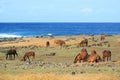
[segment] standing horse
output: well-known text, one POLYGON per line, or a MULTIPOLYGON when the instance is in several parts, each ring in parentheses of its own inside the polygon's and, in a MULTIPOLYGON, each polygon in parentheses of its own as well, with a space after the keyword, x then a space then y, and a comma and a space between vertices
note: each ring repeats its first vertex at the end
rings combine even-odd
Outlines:
POLYGON ((105 40, 105 35, 101 35, 100 38, 101 41, 105 40))
POLYGON ((104 50, 103 53, 103 60, 104 62, 106 57, 108 62, 108 60, 111 60, 111 51, 109 50, 104 50))
POLYGON ((46 43, 46 47, 49 47, 50 46, 50 42, 48 40, 46 43))
POLYGON ((13 55, 15 60, 15 55, 17 55, 18 57, 18 55, 15 49, 11 49, 7 51, 9 52, 6 53, 6 60, 7 60, 9 56, 9 59, 12 59, 12 55, 13 55))
POLYGON ((75 63, 79 62, 77 61, 81 62, 81 60, 85 61, 86 57, 87 59, 88 54, 86 49, 84 47, 82 50, 81 48, 81 53, 80 53, 75 57, 74 62, 75 63))
POLYGON ((61 47, 66 44, 65 41, 61 40, 54 40, 54 43, 60 45, 61 47))
POLYGON ((88 39, 85 39, 83 40, 79 43, 80 48, 81 47, 88 46, 88 39))
POLYGON ((35 52, 31 51, 30 52, 26 52, 23 57, 22 61, 26 61, 28 59, 30 63, 30 57, 32 57, 32 60, 35 59, 35 52))

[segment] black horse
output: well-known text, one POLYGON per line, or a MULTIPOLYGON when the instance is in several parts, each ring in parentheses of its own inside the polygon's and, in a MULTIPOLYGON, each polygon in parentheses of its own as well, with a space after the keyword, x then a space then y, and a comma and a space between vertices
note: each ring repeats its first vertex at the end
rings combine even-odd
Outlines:
POLYGON ((15 60, 15 55, 17 55, 18 57, 18 55, 15 49, 10 49, 6 54, 6 60, 7 60, 9 56, 9 59, 12 59, 12 54, 14 57, 15 60))

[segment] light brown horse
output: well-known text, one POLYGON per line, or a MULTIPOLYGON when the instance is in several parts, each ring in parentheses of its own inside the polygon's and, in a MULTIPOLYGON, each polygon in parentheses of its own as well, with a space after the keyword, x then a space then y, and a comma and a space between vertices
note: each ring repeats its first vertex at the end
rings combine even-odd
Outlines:
POLYGON ((75 57, 74 62, 75 63, 79 62, 77 61, 81 62, 81 60, 85 61, 86 57, 87 59, 88 54, 86 49, 84 47, 82 50, 81 48, 81 53, 80 53, 75 57))
POLYGON ((94 50, 91 51, 91 56, 96 54, 98 53, 94 50))
POLYGON ((95 50, 92 50, 90 55, 87 60, 89 62, 97 62, 101 61, 101 57, 99 56, 95 50))
POLYGON ((100 38, 101 41, 105 40, 105 35, 101 35, 100 38))
POLYGON ((87 62, 100 62, 101 61, 101 57, 97 54, 93 55, 90 55, 87 60, 87 62))
POLYGON ((30 52, 26 52, 23 57, 22 61, 26 61, 28 59, 30 63, 30 57, 32 57, 32 60, 35 59, 35 52, 31 51, 30 52))
POLYGON ((61 47, 66 44, 65 41, 61 40, 54 40, 54 43, 60 45, 61 47))
POLYGON ((83 40, 79 43, 80 48, 81 47, 88 46, 88 39, 85 39, 83 40))
POLYGON ((109 59, 111 62, 111 51, 109 50, 104 50, 103 53, 103 60, 104 62, 106 57, 108 62, 109 59))

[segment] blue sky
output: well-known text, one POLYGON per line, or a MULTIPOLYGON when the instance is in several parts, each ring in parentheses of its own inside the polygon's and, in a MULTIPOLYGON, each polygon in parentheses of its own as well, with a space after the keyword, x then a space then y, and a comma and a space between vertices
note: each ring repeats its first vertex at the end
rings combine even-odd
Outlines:
POLYGON ((120 22, 120 0, 0 0, 0 22, 120 22))

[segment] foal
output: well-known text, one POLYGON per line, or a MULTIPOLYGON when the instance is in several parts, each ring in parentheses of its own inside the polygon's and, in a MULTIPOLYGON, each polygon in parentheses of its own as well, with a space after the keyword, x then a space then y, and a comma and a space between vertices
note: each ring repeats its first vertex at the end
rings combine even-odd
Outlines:
POLYGON ((32 60, 35 59, 35 52, 31 51, 30 52, 26 52, 23 57, 22 61, 26 61, 28 59, 30 63, 30 57, 32 57, 32 60))

